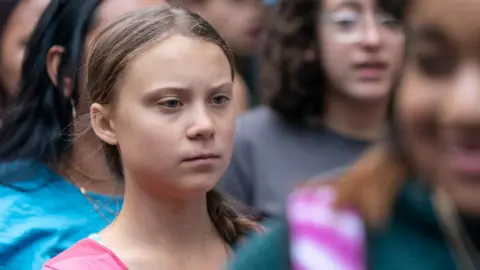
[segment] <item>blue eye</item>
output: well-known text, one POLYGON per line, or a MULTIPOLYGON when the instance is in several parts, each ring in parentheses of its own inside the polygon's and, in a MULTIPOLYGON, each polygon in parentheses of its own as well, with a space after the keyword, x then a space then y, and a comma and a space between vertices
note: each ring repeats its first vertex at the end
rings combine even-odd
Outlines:
POLYGON ((222 104, 226 103, 230 101, 230 98, 226 96, 222 95, 220 96, 215 96, 213 99, 213 103, 216 104, 222 104))
POLYGON ((174 109, 183 105, 179 100, 175 99, 169 99, 171 100, 166 100, 159 103, 159 105, 170 109, 174 109))

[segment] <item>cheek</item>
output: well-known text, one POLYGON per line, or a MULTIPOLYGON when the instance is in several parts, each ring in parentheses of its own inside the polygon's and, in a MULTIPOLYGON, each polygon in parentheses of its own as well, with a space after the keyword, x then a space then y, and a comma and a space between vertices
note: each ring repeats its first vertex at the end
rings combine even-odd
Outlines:
POLYGON ((232 154, 233 150, 235 131, 235 122, 236 116, 235 111, 233 107, 233 103, 231 102, 226 110, 212 112, 211 115, 214 122, 215 130, 215 138, 214 143, 218 150, 222 151, 224 157, 226 157, 225 161, 229 161, 232 154))
POLYGON ((140 108, 136 109, 132 106, 121 113, 118 121, 115 126, 119 142, 119 144, 130 145, 135 149, 140 150, 152 150, 158 147, 163 148, 173 143, 174 139, 179 136, 178 131, 177 131, 181 125, 180 123, 174 123, 168 120, 168 116, 157 115, 152 111, 147 111, 152 109, 140 108))
POLYGON ((414 166, 423 173, 429 174, 433 172, 438 156, 437 149, 438 134, 437 115, 438 93, 436 93, 423 82, 423 80, 415 75, 416 72, 409 72, 407 71, 398 89, 398 93, 396 99, 396 114, 398 118, 404 146, 408 155, 410 155, 411 161, 414 166))
POLYGON ((5 84, 6 90, 11 93, 15 91, 17 84, 20 79, 21 64, 23 60, 24 54, 24 49, 20 46, 22 45, 15 43, 12 38, 9 42, 2 44, 0 59, 1 59, 0 67, 2 71, 0 75, 2 78, 2 83, 5 84))
POLYGON ((171 157, 177 152, 181 134, 181 123, 173 123, 163 116, 157 115, 153 112, 146 109, 132 105, 127 107, 116 116, 115 129, 118 144, 122 152, 122 158, 125 166, 135 171, 141 171, 147 168, 157 168, 153 171, 160 170, 164 167, 169 165, 172 161, 171 157))
POLYGON ((318 35, 321 42, 316 46, 319 46, 318 51, 320 52, 321 62, 328 78, 332 79, 332 83, 341 82, 344 78, 349 65, 350 55, 352 48, 348 44, 344 44, 335 40, 332 36, 325 31, 319 30, 318 35))
POLYGON ((396 73, 398 71, 404 58, 405 48, 405 40, 403 35, 400 37, 391 37, 387 40, 386 53, 387 57, 390 57, 393 66, 396 73))
POLYGON ((218 136, 221 141, 222 146, 228 154, 230 156, 233 151, 234 140, 235 130, 235 114, 233 113, 229 113, 230 115, 221 120, 217 126, 217 132, 218 136))

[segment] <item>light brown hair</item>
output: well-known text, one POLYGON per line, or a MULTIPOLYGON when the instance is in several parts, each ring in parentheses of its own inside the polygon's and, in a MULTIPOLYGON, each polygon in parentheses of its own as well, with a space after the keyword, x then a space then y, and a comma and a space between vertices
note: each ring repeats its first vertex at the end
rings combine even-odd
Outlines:
MULTIPOLYGON (((234 76, 233 59, 232 53, 226 43, 207 21, 196 15, 182 9, 171 8, 167 5, 161 5, 128 14, 111 25, 99 34, 91 49, 91 54, 87 64, 87 75, 86 90, 92 102, 102 104, 114 104, 117 93, 116 89, 121 82, 123 73, 132 59, 156 43, 172 34, 178 34, 207 41, 215 44, 221 48, 230 62, 232 81, 234 76)), ((253 223, 247 218, 236 211, 220 192, 214 189, 207 193, 207 206, 210 217, 220 235, 228 244, 233 245, 243 236, 253 229, 253 223)), ((103 143, 106 160, 109 167, 116 177, 123 180, 124 176, 121 155, 116 146, 103 143)))

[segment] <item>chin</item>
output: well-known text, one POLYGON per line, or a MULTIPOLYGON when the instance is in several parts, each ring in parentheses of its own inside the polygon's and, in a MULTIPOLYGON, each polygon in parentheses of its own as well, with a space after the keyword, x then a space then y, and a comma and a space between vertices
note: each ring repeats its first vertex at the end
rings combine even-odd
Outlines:
POLYGON ((192 195, 195 194, 199 195, 205 193, 206 193, 211 190, 215 187, 219 180, 219 177, 210 176, 206 175, 205 176, 201 175, 203 176, 194 176, 186 177, 178 182, 179 188, 183 190, 187 193, 192 195))
POLYGON ((390 94, 390 88, 386 87, 383 83, 381 85, 377 85, 367 84, 357 85, 351 88, 353 91, 346 91, 345 95, 348 95, 351 99, 356 100, 360 102, 376 102, 383 101, 387 100, 390 94))

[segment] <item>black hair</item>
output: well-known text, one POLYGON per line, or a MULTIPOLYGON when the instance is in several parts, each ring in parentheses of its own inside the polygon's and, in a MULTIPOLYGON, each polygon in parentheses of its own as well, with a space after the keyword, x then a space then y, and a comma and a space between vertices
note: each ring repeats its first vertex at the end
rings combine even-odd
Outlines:
MULTIPOLYGON (((0 0, 0 42, 2 42, 3 37, 3 33, 11 16, 13 12, 17 6, 22 0, 0 0)), ((0 117, 3 111, 7 105, 10 99, 9 93, 2 84, 0 79, 0 117)), ((1 59, 1 54, 0 57, 1 59)))
POLYGON ((408 4, 410 4, 410 0, 378 0, 378 6, 383 10, 387 12, 393 16, 398 20, 399 20, 401 24, 404 24, 405 17, 407 9, 408 4))
POLYGON ((5 114, 0 135, 0 162, 7 162, 15 160, 32 160, 46 164, 54 168, 69 160, 71 152, 72 125, 73 118, 71 100, 64 95, 62 80, 67 76, 72 79, 74 87, 71 97, 74 106, 79 102, 78 75, 82 61, 85 37, 92 26, 94 12, 99 4, 100 0, 52 0, 40 19, 34 32, 27 46, 26 54, 22 68, 21 81, 18 96, 5 114), (50 48, 55 45, 62 46, 65 50, 58 68, 57 82, 56 86, 50 79, 46 69, 47 55, 50 48))

